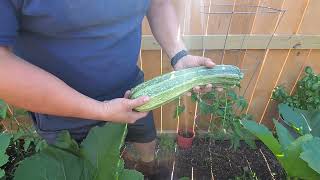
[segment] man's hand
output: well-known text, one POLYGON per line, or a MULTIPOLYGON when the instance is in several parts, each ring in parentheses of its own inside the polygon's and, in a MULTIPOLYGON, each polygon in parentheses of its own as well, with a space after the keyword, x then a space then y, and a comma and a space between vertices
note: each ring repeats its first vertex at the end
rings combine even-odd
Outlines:
POLYGON ((134 109, 148 102, 149 101, 149 97, 140 97, 136 99, 128 99, 130 95, 131 91, 127 91, 125 94, 124 98, 119 98, 108 101, 103 102, 103 105, 104 113, 108 115, 105 119, 109 121, 123 123, 133 123, 140 119, 144 117, 149 113, 145 112, 137 112, 132 109, 134 109))
MULTIPOLYGON (((188 55, 178 61, 174 68, 175 70, 179 70, 187 68, 195 67, 200 66, 205 66, 209 68, 211 68, 215 66, 215 63, 210 59, 205 57, 188 55)), ((201 87, 197 86, 193 88, 194 92, 199 93, 206 93, 212 91, 212 84, 208 84, 207 86, 201 87)))

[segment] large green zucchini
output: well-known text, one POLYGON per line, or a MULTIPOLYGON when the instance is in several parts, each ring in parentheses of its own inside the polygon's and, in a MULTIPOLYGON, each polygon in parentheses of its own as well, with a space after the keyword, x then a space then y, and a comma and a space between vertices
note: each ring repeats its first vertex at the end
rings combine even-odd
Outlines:
POLYGON ((141 96, 150 96, 150 101, 144 105, 137 108, 135 110, 142 112, 150 111, 159 107, 162 105, 172 101, 184 93, 190 90, 194 87, 208 84, 228 86, 236 85, 240 84, 240 80, 243 78, 243 74, 238 67, 230 65, 216 65, 215 67, 210 69, 205 67, 197 67, 176 71, 162 75, 138 85, 132 89, 131 99, 137 98, 141 96))

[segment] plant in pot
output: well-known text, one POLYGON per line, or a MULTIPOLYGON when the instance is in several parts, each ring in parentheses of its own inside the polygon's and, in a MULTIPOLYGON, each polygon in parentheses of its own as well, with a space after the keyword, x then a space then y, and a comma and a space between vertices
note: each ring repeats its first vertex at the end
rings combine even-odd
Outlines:
MULTIPOLYGON (((193 141, 195 136, 195 134, 192 128, 189 128, 188 125, 185 125, 185 127, 178 130, 177 141, 178 146, 182 149, 190 149, 192 146, 193 141)), ((181 105, 178 105, 177 107, 176 105, 176 109, 174 114, 174 118, 178 119, 177 118, 185 111, 185 106, 181 105)))

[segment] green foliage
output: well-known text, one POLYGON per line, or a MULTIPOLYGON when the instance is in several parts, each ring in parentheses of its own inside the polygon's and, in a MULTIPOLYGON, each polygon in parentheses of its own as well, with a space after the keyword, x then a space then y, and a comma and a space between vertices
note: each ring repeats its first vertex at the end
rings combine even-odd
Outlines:
POLYGON ((16 171, 14 179, 18 180, 31 179, 35 180, 39 179, 68 179, 91 180, 120 179, 143 179, 142 174, 138 172, 124 169, 124 163, 120 156, 120 149, 123 144, 127 129, 126 125, 107 123, 104 127, 94 127, 89 133, 87 137, 79 147, 75 141, 71 139, 70 135, 66 132, 61 133, 55 144, 48 146, 38 153, 31 157, 24 160, 16 171))
POLYGON ((304 110, 320 110, 320 75, 316 75, 310 67, 306 67, 305 70, 305 76, 297 83, 297 87, 296 91, 293 95, 289 95, 289 94, 283 86, 279 86, 274 90, 272 95, 272 99, 280 103, 288 104, 291 107, 298 108, 304 110))
POLYGON ((167 134, 161 134, 159 137, 160 156, 165 156, 165 157, 169 156, 169 155, 174 153, 175 147, 175 143, 174 139, 167 134))
POLYGON ((190 177, 182 177, 180 178, 178 179, 180 180, 190 180, 190 177))
MULTIPOLYGON (((0 138, 0 166, 1 166, 5 165, 8 161, 9 156, 6 154, 6 150, 10 143, 10 141, 12 137, 11 135, 5 133, 1 133, 0 138)), ((2 178, 5 174, 5 173, 1 168, 0 173, 0 178, 2 178)))
POLYGON ((236 150, 240 145, 240 140, 244 140, 247 144, 253 148, 255 148, 252 135, 245 129, 241 125, 240 121, 244 119, 251 119, 251 117, 243 112, 247 107, 248 105, 247 101, 241 96, 238 96, 232 89, 228 89, 224 92, 211 92, 201 95, 197 95, 193 92, 192 98, 198 102, 200 114, 205 115, 211 114, 213 118, 209 126, 209 136, 217 139, 219 137, 222 139, 228 137, 231 141, 231 146, 236 150))
POLYGON ((306 142, 306 143, 302 145, 303 151, 303 153, 301 153, 300 158, 307 162, 312 169, 316 171, 320 174, 320 147, 320 138, 316 137, 314 140, 306 142))
POLYGON ((258 124, 254 121, 248 120, 243 120, 242 122, 243 126, 247 129, 252 133, 258 137, 262 142, 268 146, 268 147, 277 157, 281 155, 281 146, 277 140, 268 129, 268 128, 263 125, 258 124))
POLYGON ((185 106, 183 105, 178 105, 177 107, 176 105, 175 114, 174 112, 174 117, 175 119, 179 117, 185 110, 185 106))
POLYGON ((7 115, 7 105, 4 101, 0 99, 0 119, 5 119, 7 115))
POLYGON ((306 151, 311 147, 310 142, 313 146, 318 145, 312 142, 317 140, 319 138, 313 136, 309 134, 299 137, 296 139, 293 138, 288 130, 281 124, 275 121, 277 134, 279 141, 275 138, 272 134, 264 125, 258 124, 256 122, 247 120, 242 121, 243 126, 259 138, 273 153, 286 171, 288 176, 290 177, 315 180, 320 178, 320 174, 315 171, 311 165, 309 167, 308 163, 314 165, 315 161, 309 162, 302 158, 302 155, 305 154, 310 160, 314 157, 319 157, 319 152, 311 150, 312 151, 306 151))

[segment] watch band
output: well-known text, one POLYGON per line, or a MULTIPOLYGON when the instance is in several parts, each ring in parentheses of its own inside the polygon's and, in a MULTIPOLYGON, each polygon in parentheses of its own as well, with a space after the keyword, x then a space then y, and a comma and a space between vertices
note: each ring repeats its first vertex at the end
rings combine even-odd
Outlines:
POLYGON ((171 60, 171 64, 173 68, 177 63, 179 60, 188 55, 188 52, 186 50, 183 50, 179 51, 171 60))

